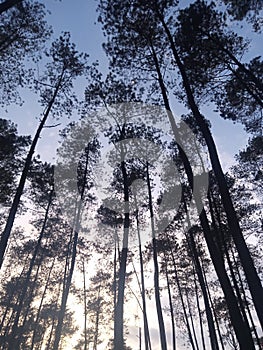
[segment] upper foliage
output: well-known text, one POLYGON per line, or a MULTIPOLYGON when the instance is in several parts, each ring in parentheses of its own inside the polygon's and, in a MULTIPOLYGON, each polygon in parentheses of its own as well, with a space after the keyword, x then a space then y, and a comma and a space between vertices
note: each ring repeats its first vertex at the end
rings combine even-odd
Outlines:
POLYGON ((0 15, 1 26, 0 27, 0 93, 2 106, 8 104, 21 101, 19 95, 18 88, 27 86, 30 81, 32 76, 32 72, 27 61, 39 59, 45 42, 50 36, 52 31, 45 19, 46 11, 44 5, 37 2, 23 1, 0 15))

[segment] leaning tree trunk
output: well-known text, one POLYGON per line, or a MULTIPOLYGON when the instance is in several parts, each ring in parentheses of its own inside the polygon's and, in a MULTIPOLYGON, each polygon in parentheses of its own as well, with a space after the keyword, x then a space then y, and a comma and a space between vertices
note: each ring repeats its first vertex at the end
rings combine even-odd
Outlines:
POLYGON ((261 326, 263 330, 263 289, 252 258, 249 251, 242 233, 237 216, 232 201, 224 174, 220 162, 217 151, 216 146, 208 126, 200 112, 196 103, 194 97, 188 78, 188 77, 175 45, 173 37, 163 17, 158 14, 161 22, 165 31, 172 50, 175 61, 181 75, 189 106, 206 142, 212 166, 217 179, 223 205, 225 210, 230 231, 237 249, 246 277, 250 291, 261 326))
MULTIPOLYGON (((232 324, 241 348, 241 350, 255 349, 253 340, 250 331, 245 325, 237 303, 237 301, 227 274, 225 269, 224 262, 220 253, 217 248, 212 236, 207 216, 203 208, 199 216, 207 246, 217 275, 221 285, 227 303, 232 324)), ((178 150, 179 148, 179 154, 182 160, 188 180, 190 186, 194 194, 194 197, 197 208, 202 208, 203 206, 200 195, 197 190, 194 193, 193 182, 193 175, 190 163, 180 145, 180 136, 173 116, 171 110, 164 83, 160 69, 158 59, 153 45, 151 43, 151 48, 159 83, 165 106, 175 139, 179 142, 178 150)))
POLYGON ((5 228, 1 237, 0 246, 0 268, 2 267, 4 256, 9 238, 11 233, 17 211, 24 188, 28 173, 36 146, 40 137, 40 135, 43 129, 56 98, 60 88, 64 74, 64 71, 62 71, 52 97, 49 103, 42 119, 39 125, 31 145, 28 154, 26 158, 25 164, 21 175, 19 183, 9 214, 5 228))

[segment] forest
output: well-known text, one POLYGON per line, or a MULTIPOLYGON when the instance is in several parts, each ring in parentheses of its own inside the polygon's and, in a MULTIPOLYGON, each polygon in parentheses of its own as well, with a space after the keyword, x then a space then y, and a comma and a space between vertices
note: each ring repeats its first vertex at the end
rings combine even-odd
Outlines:
POLYGON ((239 350, 263 350, 263 234, 263 114, 263 64, 259 42, 261 37, 263 1, 259 0, 82 0, 71 3, 72 14, 83 3, 88 11, 95 7, 97 30, 101 31, 103 42, 98 42, 90 30, 81 33, 86 49, 80 51, 69 29, 57 34, 48 18, 53 2, 62 12, 70 1, 1 0, 0 5, 0 227, 0 350, 239 350), (224 166, 213 127, 215 119, 231 122, 231 130, 220 130, 231 140, 241 127, 247 136, 229 168, 224 166), (33 117, 37 126, 34 132, 19 133, 16 117, 9 111, 15 111, 24 125, 33 117), (92 57, 95 45, 102 47, 108 66, 92 57), (56 157, 46 157, 48 147, 54 149, 56 157), (31 107, 25 111, 24 104, 31 107))

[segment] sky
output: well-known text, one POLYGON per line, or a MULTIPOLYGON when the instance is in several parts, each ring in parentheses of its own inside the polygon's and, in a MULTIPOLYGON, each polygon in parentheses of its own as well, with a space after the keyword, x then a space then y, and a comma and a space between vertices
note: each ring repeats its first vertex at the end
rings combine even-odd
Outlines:
MULTIPOLYGON (((96 1, 92 0, 65 0, 61 1, 51 0, 42 1, 51 12, 47 17, 48 23, 52 25, 54 31, 53 38, 56 38, 63 31, 70 31, 72 40, 80 51, 87 52, 90 56, 90 62, 99 60, 101 72, 106 73, 108 64, 106 56, 101 46, 104 39, 100 24, 96 23, 96 1)), ((221 118, 210 108, 205 108, 206 116, 210 121, 212 126, 212 130, 218 150, 220 159, 224 170, 228 170, 230 166, 234 163, 234 155, 244 147, 249 137, 240 124, 234 124, 230 121, 226 121, 221 118)), ((31 94, 26 91, 21 91, 22 95, 25 101, 24 106, 13 106, 8 108, 8 113, 2 110, 0 116, 14 121, 18 126, 18 130, 20 134, 29 134, 33 135, 37 127, 42 111, 37 102, 37 96, 31 94)), ((56 157, 56 151, 58 139, 57 134, 62 125, 66 125, 67 121, 63 121, 61 126, 54 128, 45 129, 41 135, 41 139, 37 147, 37 151, 41 156, 41 160, 53 161, 56 157)), ((259 39, 256 39, 249 53, 253 56, 260 54, 260 46, 259 39)), ((80 94, 83 94, 85 85, 82 80, 77 87, 80 94)), ((130 320, 131 325, 130 330, 135 334, 138 328, 134 328, 135 320, 130 320)), ((152 336, 157 339, 159 334, 156 329, 152 329, 152 336)), ((151 315, 152 322, 156 323, 156 315, 151 315)), ((46 124, 52 125, 52 120, 46 124)), ((245 27, 244 31, 248 31, 245 27)), ((133 307, 128 305, 127 307, 133 307)))

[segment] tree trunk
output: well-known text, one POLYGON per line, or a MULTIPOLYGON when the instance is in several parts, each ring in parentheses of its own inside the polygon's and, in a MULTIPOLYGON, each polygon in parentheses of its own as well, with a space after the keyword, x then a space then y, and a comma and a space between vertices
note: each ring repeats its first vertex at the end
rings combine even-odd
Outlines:
MULTIPOLYGON (((3 330, 7 315, 9 310, 10 310, 10 306, 11 302, 12 301, 16 291, 16 288, 12 288, 12 292, 13 293, 9 294, 7 304, 5 308, 5 310, 2 317, 0 325, 0 331, 2 331, 3 330)), ((18 278, 18 280, 21 280, 25 272, 27 266, 28 258, 30 254, 28 253, 25 259, 25 260, 22 271, 21 272, 18 278)), ((18 303, 18 298, 17 301, 18 303)))
MULTIPOLYGON (((76 260, 78 239, 82 212, 82 206, 84 198, 84 195, 87 179, 89 156, 90 149, 88 143, 88 148, 87 150, 85 168, 83 176, 83 183, 80 195, 76 202, 76 212, 74 225, 72 233, 74 232, 73 237, 73 241, 71 258, 70 265, 68 273, 67 272, 67 266, 69 262, 68 259, 68 254, 67 256, 65 270, 64 281, 61 302, 60 310, 58 314, 58 320, 55 333, 55 338, 53 346, 53 350, 58 350, 62 332, 63 322, 65 315, 67 302, 73 274, 76 260)), ((69 242, 69 251, 71 244, 69 242)), ((70 236, 70 241, 72 239, 70 236)))
POLYGON ((231 260, 229 254, 228 248, 226 244, 222 225, 220 214, 217 207, 212 193, 211 192, 211 196, 210 193, 208 195, 209 205, 212 221, 216 235, 219 245, 219 247, 222 243, 226 258, 229 268, 230 274, 234 287, 235 292, 238 300, 240 309, 243 316, 244 321, 247 327, 250 328, 250 327, 246 312, 242 298, 237 281, 233 268, 233 265, 231 260), (215 215, 216 217, 219 228, 218 229, 215 219, 215 215), (214 206, 214 208, 212 202, 211 197, 213 198, 214 206), (214 214, 214 209, 215 207, 215 212, 214 214))

